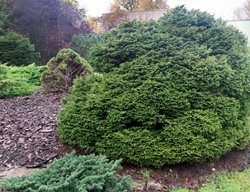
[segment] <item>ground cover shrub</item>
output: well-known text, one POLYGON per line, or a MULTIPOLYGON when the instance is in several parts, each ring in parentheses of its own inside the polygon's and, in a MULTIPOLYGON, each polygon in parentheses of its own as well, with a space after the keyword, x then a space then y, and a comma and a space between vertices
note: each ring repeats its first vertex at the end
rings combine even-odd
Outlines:
POLYGON ((31 44, 30 40, 14 32, 10 32, 5 35, 0 36, 0 62, 2 63, 6 63, 9 65, 17 66, 28 65, 34 63, 38 63, 40 58, 40 57, 39 53, 35 51, 35 48, 33 44, 31 44))
MULTIPOLYGON (((250 188, 249 180, 250 178, 250 169, 248 168, 242 172, 222 173, 212 179, 208 183, 204 184, 203 185, 200 189, 194 191, 203 192, 248 192, 250 188)), ((171 191, 173 192, 191 192, 194 190, 190 190, 182 188, 183 189, 175 189, 171 191)))
POLYGON ((183 7, 177 7, 157 22, 141 23, 133 22, 125 24, 105 34, 105 42, 91 49, 91 63, 102 75, 93 74, 84 78, 77 79, 73 86, 72 95, 68 97, 59 116, 59 126, 57 132, 63 142, 78 146, 89 153, 93 152, 103 154, 113 159, 122 158, 124 162, 144 166, 151 166, 160 167, 166 164, 173 164, 186 162, 195 163, 217 158, 231 150, 246 145, 249 139, 249 128, 246 124, 246 120, 249 114, 249 87, 250 83, 249 70, 249 53, 247 49, 247 41, 242 33, 210 15, 196 10, 188 11, 183 7))
POLYGON ((116 171, 121 168, 120 161, 110 161, 104 156, 97 156, 93 155, 85 156, 77 156, 73 153, 67 155, 62 159, 54 161, 53 163, 48 166, 48 168, 38 171, 29 176, 16 178, 12 178, 8 180, 0 180, 0 185, 4 186, 8 191, 23 192, 43 192, 47 191, 54 192, 124 192, 129 190, 131 186, 131 178, 127 176, 116 176, 116 171))
POLYGON ((9 66, 2 64, 0 64, 0 98, 18 96, 22 96, 31 94, 36 90, 37 90, 40 85, 40 81, 42 73, 46 70, 46 66, 37 66, 33 64, 26 66, 9 66))
POLYGON ((187 189, 177 188, 179 189, 172 190, 172 192, 189 192, 191 191, 187 189))
POLYGON ((73 38, 71 46, 71 49, 75 51, 81 55, 82 57, 87 59, 88 60, 90 48, 97 44, 102 42, 102 36, 97 34, 92 34, 90 35, 74 35, 73 38))
POLYGON ((82 75, 86 75, 90 73, 92 73, 92 68, 85 59, 82 58, 79 54, 74 51, 70 49, 61 49, 63 50, 59 51, 57 55, 51 59, 50 60, 47 64, 48 70, 42 74, 42 86, 46 92, 67 92, 73 81, 76 77, 82 75))

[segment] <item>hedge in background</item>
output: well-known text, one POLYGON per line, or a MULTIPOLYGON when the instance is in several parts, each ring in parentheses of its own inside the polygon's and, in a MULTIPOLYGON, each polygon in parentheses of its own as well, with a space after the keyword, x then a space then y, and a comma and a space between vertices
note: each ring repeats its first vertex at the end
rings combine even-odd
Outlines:
POLYGON ((0 37, 0 62, 2 63, 6 63, 9 65, 17 66, 28 65, 34 63, 38 63, 40 58, 40 54, 39 53, 35 51, 35 48, 33 44, 31 44, 30 40, 18 34, 13 32, 10 32, 5 35, 1 36, 0 37))
POLYGON ((42 86, 46 92, 67 92, 73 81, 77 76, 83 75, 87 75, 91 73, 92 73, 92 68, 85 59, 84 59, 77 53, 71 49, 61 49, 63 50, 59 51, 57 55, 51 59, 50 60, 47 64, 48 69, 42 76, 42 86))
POLYGON ((6 7, 7 0, 0 0, 0 35, 4 34, 6 31, 8 20, 8 16, 7 12, 6 7))
POLYGON ((66 155, 63 159, 54 161, 49 167, 43 170, 36 172, 29 176, 17 178, 13 178, 8 180, 0 180, 0 184, 10 191, 35 192, 43 192, 47 191, 54 192, 124 192, 129 190, 131 186, 131 178, 127 176, 119 177, 115 175, 117 170, 121 169, 120 161, 108 161, 105 156, 96 156, 92 155, 88 156, 82 156, 78 157, 73 153, 66 155))
POLYGON ((74 84, 71 95, 67 100, 64 107, 60 113, 58 134, 63 142, 78 146, 89 152, 104 154, 113 159, 122 158, 125 162, 143 166, 151 166, 160 167, 166 164, 173 164, 186 162, 190 163, 201 162, 219 157, 231 150, 246 145, 249 139, 249 128, 246 124, 246 119, 249 114, 248 108, 250 95, 249 58, 246 39, 242 33, 207 14, 196 10, 188 11, 182 7, 177 7, 157 22, 141 23, 134 22, 126 24, 105 34, 105 42, 91 50, 91 61, 98 71, 107 72, 103 75, 94 75, 77 79, 74 84))
POLYGON ((101 35, 93 34, 91 35, 74 35, 73 38, 71 48, 73 50, 80 54, 82 57, 88 59, 89 55, 90 48, 97 44, 102 42, 103 40, 101 35))
POLYGON ((46 70, 46 66, 36 66, 33 64, 26 66, 19 66, 21 67, 13 66, 8 66, 1 64, 0 65, 0 98, 6 97, 21 96, 32 94, 33 92, 37 90, 40 85, 40 81, 42 73, 46 70))

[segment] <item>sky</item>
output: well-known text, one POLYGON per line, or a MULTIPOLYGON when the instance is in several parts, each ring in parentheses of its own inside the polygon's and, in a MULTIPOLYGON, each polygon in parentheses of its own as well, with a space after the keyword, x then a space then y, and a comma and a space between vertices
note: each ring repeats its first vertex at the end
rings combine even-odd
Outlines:
MULTIPOLYGON (((206 11, 218 18, 220 17, 226 20, 230 20, 233 16, 233 12, 236 8, 240 7, 244 4, 245 0, 168 0, 168 5, 172 8, 178 5, 182 5, 184 4, 189 9, 199 9, 203 11, 206 11)), ((78 0, 81 7, 85 7, 87 11, 87 15, 90 16, 96 17, 108 12, 111 4, 114 0, 78 0)))

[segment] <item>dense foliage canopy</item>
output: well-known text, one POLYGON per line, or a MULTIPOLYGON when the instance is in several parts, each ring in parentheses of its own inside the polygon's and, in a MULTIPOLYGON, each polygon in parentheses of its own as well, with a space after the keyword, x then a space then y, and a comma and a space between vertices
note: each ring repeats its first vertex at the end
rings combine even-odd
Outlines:
POLYGON ((9 65, 19 66, 32 64, 33 63, 38 63, 39 59, 40 59, 40 55, 39 53, 35 51, 35 48, 33 44, 32 45, 29 39, 18 34, 13 32, 10 32, 5 35, 0 36, 0 62, 2 63, 6 63, 9 65))
POLYGON ((6 4, 6 0, 0 0, 0 35, 3 35, 5 33, 7 21, 8 13, 7 15, 6 4))
POLYGON ((248 113, 250 74, 249 52, 246 46, 247 42, 243 34, 234 28, 208 14, 196 10, 188 11, 183 7, 176 7, 171 13, 166 15, 156 22, 141 23, 133 22, 125 24, 103 35, 104 42, 92 48, 90 63, 100 72, 106 72, 102 74, 94 74, 87 77, 77 79, 73 87, 72 94, 67 100, 64 109, 60 112, 58 134, 63 142, 79 146, 87 152, 95 152, 108 155, 111 159, 122 158, 126 162, 139 165, 160 167, 165 164, 173 164, 185 162, 200 162, 210 159, 217 158, 234 148, 244 146, 249 141, 249 129, 246 125, 246 120, 248 113))
POLYGON ((90 48, 97 44, 102 42, 102 36, 97 34, 86 35, 86 34, 84 35, 74 35, 72 40, 71 49, 75 51, 81 55, 84 58, 88 59, 89 55, 89 52, 90 48))

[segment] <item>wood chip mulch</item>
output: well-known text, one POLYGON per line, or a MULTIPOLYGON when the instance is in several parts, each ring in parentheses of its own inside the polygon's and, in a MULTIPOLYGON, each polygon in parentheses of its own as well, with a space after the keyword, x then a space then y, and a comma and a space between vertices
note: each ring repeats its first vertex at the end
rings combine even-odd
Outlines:
POLYGON ((0 169, 19 167, 19 166, 32 168, 36 167, 40 167, 50 162, 55 158, 60 156, 66 151, 56 136, 55 132, 56 126, 57 114, 62 105, 60 101, 64 94, 51 94, 47 95, 41 92, 38 92, 31 96, 19 97, 4 99, 0 99, 0 169))

